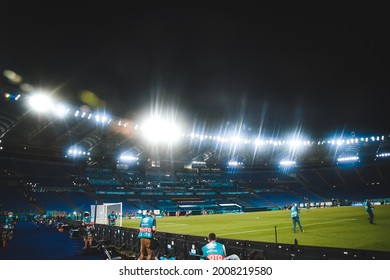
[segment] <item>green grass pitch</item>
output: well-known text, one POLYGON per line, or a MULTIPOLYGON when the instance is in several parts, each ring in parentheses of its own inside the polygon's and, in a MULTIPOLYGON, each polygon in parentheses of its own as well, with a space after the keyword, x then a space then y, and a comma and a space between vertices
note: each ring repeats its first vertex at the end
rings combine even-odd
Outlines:
MULTIPOLYGON (((275 226, 277 234, 277 243, 293 244, 296 237, 298 244, 302 245, 328 247, 358 249, 381 251, 390 251, 390 244, 388 240, 390 233, 390 205, 375 206, 374 212, 375 216, 374 225, 369 224, 368 215, 363 206, 350 206, 314 209, 301 209, 301 222, 305 231, 293 234, 291 218, 288 210, 254 212, 239 214, 220 214, 201 216, 182 216, 178 217, 172 216, 157 219, 157 231, 163 232, 206 237, 211 232, 215 232, 219 238, 269 242, 275 243, 275 226)), ((140 219, 131 219, 123 221, 123 227, 138 228, 140 219)))

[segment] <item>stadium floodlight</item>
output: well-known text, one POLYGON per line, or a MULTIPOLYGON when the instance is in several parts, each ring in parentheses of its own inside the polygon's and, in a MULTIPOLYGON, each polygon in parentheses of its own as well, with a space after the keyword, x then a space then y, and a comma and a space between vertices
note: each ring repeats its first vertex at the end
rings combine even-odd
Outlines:
POLYGON ((36 111, 41 112, 46 112, 52 109, 53 103, 53 101, 48 94, 40 93, 35 93, 28 98, 28 103, 31 108, 36 111))
POLYGON ((65 117, 69 112, 70 110, 70 108, 63 104, 60 104, 56 105, 54 110, 54 114, 61 118, 65 117))
POLYGON ((261 146, 265 144, 264 140, 260 139, 256 139, 255 142, 255 146, 261 146))
POLYGON ((347 139, 346 142, 348 144, 355 144, 359 143, 359 140, 357 138, 353 138, 351 139, 347 139))
POLYGON ((299 147, 303 145, 303 141, 299 140, 288 140, 287 142, 290 147, 299 147))
POLYGON ((238 144, 242 142, 243 140, 238 136, 234 136, 231 138, 231 142, 238 144))
POLYGON ((244 166, 243 162, 238 161, 234 160, 232 160, 228 162, 228 166, 231 167, 242 167, 244 166))
POLYGON ((104 114, 102 115, 97 114, 96 116, 95 114, 95 119, 97 123, 108 124, 111 122, 111 118, 108 116, 104 114))
POLYGON ((139 158, 131 155, 122 154, 119 158, 120 161, 123 162, 127 162, 129 163, 134 162, 138 162, 139 158))
POLYGON ((390 153, 386 152, 388 153, 381 153, 376 155, 377 158, 390 158, 390 153))
POLYGON ((70 148, 69 148, 67 152, 66 157, 68 157, 68 156, 73 158, 77 158, 86 157, 90 155, 90 152, 86 152, 84 148, 74 146, 70 148))
POLYGON ((288 167, 293 166, 297 163, 293 160, 281 160, 280 163, 281 166, 288 167))
POLYGON ((119 127, 123 127, 125 128, 130 124, 126 121, 119 120, 117 124, 119 127))
POLYGON ((182 134, 180 129, 177 125, 172 122, 157 118, 147 120, 141 128, 142 131, 147 140, 156 143, 163 142, 170 143, 177 142, 181 138, 182 134))
POLYGON ((336 160, 339 162, 355 162, 359 161, 359 157, 357 156, 348 156, 344 157, 340 157, 336 160))

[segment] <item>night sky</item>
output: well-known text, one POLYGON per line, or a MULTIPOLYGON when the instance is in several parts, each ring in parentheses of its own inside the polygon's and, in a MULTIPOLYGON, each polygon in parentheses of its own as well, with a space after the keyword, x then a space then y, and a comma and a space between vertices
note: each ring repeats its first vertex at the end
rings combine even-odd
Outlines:
POLYGON ((175 116, 188 122, 218 127, 240 123, 243 130, 256 133, 260 131, 275 135, 296 131, 314 137, 324 137, 334 134, 384 134, 389 132, 387 102, 389 90, 389 22, 384 6, 300 6, 295 3, 284 6, 238 6, 184 8, 150 7, 129 7, 91 3, 64 2, 60 4, 49 0, 45 5, 24 6, 7 3, 0 8, 1 23, 0 70, 10 69, 21 75, 28 84, 53 91, 54 95, 76 106, 82 105, 81 92, 92 91, 101 101, 93 110, 107 111, 117 117, 136 119, 153 110, 174 112, 175 116))

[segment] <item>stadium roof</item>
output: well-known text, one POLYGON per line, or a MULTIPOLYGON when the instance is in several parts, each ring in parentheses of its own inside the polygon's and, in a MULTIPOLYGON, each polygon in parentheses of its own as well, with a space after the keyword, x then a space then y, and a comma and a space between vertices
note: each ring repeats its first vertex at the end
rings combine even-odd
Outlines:
MULTIPOLYGON (((33 158, 39 158, 75 160, 81 158, 86 161, 97 162, 103 159, 120 162, 120 156, 124 155, 150 166, 152 162, 161 165, 177 162, 183 166, 192 162, 207 163, 208 167, 226 165, 230 162, 242 164, 247 167, 265 167, 269 165, 279 165, 281 161, 286 160, 303 165, 328 164, 335 164, 339 158, 348 159, 353 156, 370 161, 374 159, 380 145, 389 141, 387 136, 367 136, 349 135, 332 139, 281 139, 263 136, 235 133, 231 134, 214 131, 183 131, 178 141, 160 143, 146 139, 140 125, 134 120, 129 120, 73 107, 59 107, 60 104, 49 104, 51 111, 39 111, 28 102, 32 95, 27 93, 20 96, 3 96, 1 101, 0 122, 0 154, 11 156, 21 156, 33 158)), ((43 105, 44 101, 40 101, 37 105, 43 105)))

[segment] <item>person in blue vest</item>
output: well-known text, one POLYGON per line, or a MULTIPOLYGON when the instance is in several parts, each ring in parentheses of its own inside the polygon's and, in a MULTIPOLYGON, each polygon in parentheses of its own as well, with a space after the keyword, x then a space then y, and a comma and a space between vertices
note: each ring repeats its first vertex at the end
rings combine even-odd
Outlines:
POLYGON ((151 215, 151 211, 147 210, 145 215, 141 220, 139 228, 139 232, 138 237, 140 241, 140 255, 138 259, 143 260, 144 260, 146 256, 147 261, 152 259, 152 251, 150 247, 152 238, 153 238, 153 235, 156 231, 156 220, 151 215))
POLYGON ((90 248, 92 246, 93 236, 94 223, 93 222, 91 219, 90 213, 86 211, 87 212, 84 212, 82 221, 82 225, 84 228, 84 232, 83 236, 84 240, 84 249, 90 248))
POLYGON ((226 254, 226 250, 225 245, 221 243, 216 241, 217 239, 216 234, 211 232, 208 236, 208 244, 204 245, 202 248, 202 254, 201 259, 214 260, 240 260, 240 259, 237 255, 233 254, 228 256, 226 254))
POLYGON ((371 199, 367 199, 365 202, 365 211, 368 213, 369 217, 369 222, 370 224, 374 224, 374 207, 372 203, 371 199))
POLYGON ((302 233, 303 232, 304 232, 303 228, 300 221, 300 208, 296 205, 298 204, 292 204, 290 210, 290 214, 292 219, 293 227, 293 232, 296 233, 296 227, 297 223, 300 229, 302 233))
POLYGON ((115 226, 116 224, 117 216, 113 210, 108 216, 107 219, 108 217, 108 225, 110 225, 115 226))
POLYGON ((8 247, 9 240, 10 241, 13 237, 13 233, 14 227, 16 223, 16 217, 12 214, 14 213, 10 211, 4 220, 2 232, 2 247, 4 248, 8 247))

